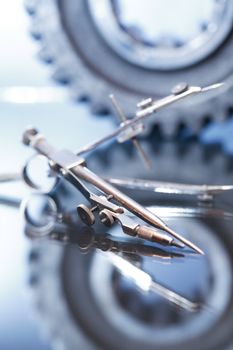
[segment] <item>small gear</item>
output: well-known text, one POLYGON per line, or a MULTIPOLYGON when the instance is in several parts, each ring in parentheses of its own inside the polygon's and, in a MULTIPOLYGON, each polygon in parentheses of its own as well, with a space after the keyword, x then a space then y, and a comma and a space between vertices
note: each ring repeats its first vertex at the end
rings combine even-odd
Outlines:
MULTIPOLYGON (((94 0, 26 0, 26 6, 32 17, 31 33, 41 41, 41 49, 39 55, 45 62, 53 64, 53 77, 58 81, 70 86, 72 97, 77 100, 86 99, 90 101, 92 112, 97 113, 108 113, 113 111, 108 96, 111 92, 116 96, 128 116, 132 116, 135 112, 137 103, 142 99, 149 97, 157 99, 169 94, 173 86, 185 80, 188 84, 205 86, 213 83, 225 81, 226 85, 221 91, 190 99, 177 106, 166 109, 153 118, 147 124, 159 124, 163 132, 168 135, 172 135, 180 128, 187 126, 195 133, 212 120, 223 120, 232 114, 233 62, 232 58, 233 50, 233 4, 230 0, 220 1, 206 1, 204 6, 202 1, 190 1, 187 13, 199 16, 190 18, 192 32, 188 36, 186 28, 180 32, 175 32, 175 37, 171 26, 169 35, 163 36, 163 28, 159 28, 160 36, 154 34, 149 27, 148 32, 142 31, 141 27, 146 25, 149 21, 140 22, 142 16, 132 19, 129 15, 133 12, 124 8, 122 0, 102 0, 98 2, 94 0), (106 22, 101 20, 101 13, 105 15, 106 22), (190 6, 196 6, 194 11, 190 11, 190 6), (196 11, 201 3, 200 12, 196 11)), ((185 24, 182 6, 177 2, 171 2, 170 6, 176 6, 178 27, 185 24)), ((146 11, 144 1, 138 1, 137 6, 144 6, 141 13, 149 15, 150 10, 146 11)), ((147 6, 155 6, 155 2, 149 0, 147 6)))

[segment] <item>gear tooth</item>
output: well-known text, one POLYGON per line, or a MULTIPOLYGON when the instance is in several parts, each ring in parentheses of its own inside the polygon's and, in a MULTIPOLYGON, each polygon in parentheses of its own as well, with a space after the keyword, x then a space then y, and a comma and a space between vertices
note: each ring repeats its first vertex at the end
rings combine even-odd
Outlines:
POLYGON ((220 101, 217 101, 216 98, 213 102, 212 107, 212 113, 210 109, 208 112, 209 117, 210 116, 214 114, 215 120, 221 122, 225 121, 226 117, 225 109, 223 105, 220 101))
POLYGON ((52 63, 54 59, 53 56, 47 46, 43 46, 45 47, 42 47, 38 54, 39 59, 40 59, 46 63, 50 64, 52 63))
MULTIPOLYGON (((121 105, 124 111, 125 115, 131 117, 135 117, 137 107, 138 99, 136 102, 135 98, 129 98, 125 97, 125 99, 122 99, 122 101, 121 105)), ((153 117, 152 118, 153 120, 153 117)))
POLYGON ((189 107, 190 108, 185 107, 184 109, 176 111, 176 114, 173 114, 174 123, 177 125, 177 135, 181 135, 181 133, 184 129, 190 136, 192 135, 196 135, 196 132, 200 130, 201 127, 200 122, 200 115, 194 109, 189 107))
POLYGON ((42 34, 41 27, 39 23, 39 21, 33 21, 30 27, 30 33, 33 37, 34 38, 37 40, 41 40, 43 36, 42 34))
POLYGON ((57 57, 54 61, 54 69, 53 76, 52 74, 53 79, 62 84, 67 84, 72 85, 74 81, 79 79, 79 75, 77 71, 75 71, 72 61, 71 57, 67 56, 62 56, 64 57, 57 57))
POLYGON ((144 130, 143 135, 143 137, 149 137, 152 129, 153 128, 149 125, 147 125, 144 130))
POLYGON ((64 67, 59 67, 57 66, 54 71, 52 75, 52 77, 53 79, 61 84, 65 85, 69 84, 72 79, 70 75, 68 70, 64 67))
POLYGON ((166 138, 167 137, 169 138, 171 134, 174 130, 174 123, 170 122, 169 119, 169 115, 165 113, 164 114, 164 111, 159 114, 157 114, 156 113, 149 118, 145 121, 145 135, 146 137, 149 133, 151 129, 153 131, 151 132, 155 132, 166 138), (157 120, 158 120, 157 116, 159 115, 161 117, 158 122, 157 120))
POLYGON ((177 131, 177 127, 176 122, 168 119, 169 116, 165 114, 164 114, 163 118, 159 121, 161 132, 163 136, 167 139, 170 139, 177 131))
POLYGON ((223 123, 227 118, 225 111, 222 109, 221 111, 219 108, 218 115, 218 121, 221 123, 223 123))
POLYGON ((211 115, 204 115, 202 118, 202 128, 204 128, 211 124, 211 123, 213 119, 211 115))
POLYGON ((191 132, 186 123, 184 119, 180 119, 177 124, 176 126, 175 124, 176 128, 175 130, 174 128, 174 134, 177 139, 183 139, 183 138, 188 136, 191 132))
POLYGON ((107 109, 106 104, 103 103, 98 100, 98 101, 92 100, 91 103, 91 111, 93 114, 102 115, 106 115, 110 113, 109 109, 107 109))
POLYGON ((28 282, 31 287, 33 287, 37 285, 39 281, 39 279, 38 275, 34 273, 35 274, 31 274, 29 277, 29 281, 28 282))
POLYGON ((37 262, 39 260, 40 254, 39 250, 35 249, 32 248, 29 254, 28 258, 30 263, 37 262))
POLYGON ((78 91, 82 98, 83 97, 83 93, 81 93, 81 91, 85 91, 87 96, 90 103, 90 108, 92 113, 96 115, 107 115, 111 114, 113 117, 114 115, 112 111, 111 108, 110 100, 107 93, 104 90, 103 92, 103 88, 102 84, 98 84, 98 82, 96 82, 95 90, 96 92, 95 94, 91 94, 90 90, 91 88, 87 82, 81 79, 79 79, 81 80, 75 83, 78 84, 78 91))
POLYGON ((222 122, 226 120, 227 118, 227 110, 226 106, 230 105, 228 101, 227 103, 228 97, 226 96, 222 96, 221 100, 216 98, 212 99, 209 104, 206 104, 203 109, 201 114, 202 124, 204 126, 210 124, 210 122, 214 120, 217 121, 222 122))
MULTIPOLYGON (((221 95, 221 99, 216 99, 216 107, 217 105, 219 109, 220 108, 224 111, 225 111, 226 116, 228 117, 228 109, 232 107, 233 107, 232 97, 233 89, 231 88, 230 87, 229 91, 221 95)), ((216 118, 218 117, 216 114, 216 118)))
POLYGON ((159 123, 161 122, 158 123, 160 132, 163 138, 164 136, 166 139, 166 129, 165 131, 166 127, 164 123, 159 123))
POLYGON ((82 88, 79 84, 71 84, 70 96, 72 100, 77 102, 78 101, 87 101, 89 96, 88 92, 83 89, 82 88))
POLYGON ((38 4, 38 0, 24 0, 24 5, 26 9, 30 15, 34 15, 36 11, 36 8, 38 4))
POLYGON ((184 119, 186 123, 186 126, 187 124, 191 135, 194 136, 198 135, 203 126, 202 118, 198 114, 194 113, 193 113, 189 115, 187 119, 187 117, 184 119))
POLYGON ((228 105, 230 106, 226 109, 225 113, 226 119, 229 119, 233 117, 233 106, 232 105, 228 105))
POLYGON ((197 121, 191 123, 190 128, 191 132, 193 136, 197 136, 202 128, 202 122, 199 118, 199 120, 195 120, 197 121))
POLYGON ((172 122, 173 123, 168 123, 163 125, 163 134, 166 138, 171 139, 173 135, 177 132, 177 127, 176 123, 172 122))
POLYGON ((156 137, 156 140, 161 141, 163 139, 162 132, 161 128, 159 123, 158 122, 156 123, 152 123, 154 124, 149 127, 151 128, 148 128, 149 133, 150 131, 149 136, 150 138, 155 139, 156 137))

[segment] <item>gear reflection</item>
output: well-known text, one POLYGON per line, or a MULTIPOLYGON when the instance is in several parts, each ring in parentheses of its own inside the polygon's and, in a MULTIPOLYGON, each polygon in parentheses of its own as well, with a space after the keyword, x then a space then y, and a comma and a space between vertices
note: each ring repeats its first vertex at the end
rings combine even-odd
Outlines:
MULTIPOLYGON (((66 349, 75 349, 79 346, 86 349, 160 349, 202 349, 210 334, 218 335, 224 331, 229 332, 229 340, 231 343, 231 333, 230 310, 232 290, 232 236, 231 193, 227 191, 216 197, 213 202, 204 203, 190 197, 173 195, 168 198, 163 194, 127 190, 151 210, 158 210, 177 229, 181 229, 187 239, 191 239, 206 251, 206 256, 197 256, 187 249, 181 250, 174 247, 161 248, 154 243, 124 236, 118 226, 107 228, 99 222, 90 228, 82 224, 74 207, 80 202, 79 195, 68 184, 60 183, 51 195, 45 196, 50 203, 51 199, 56 203, 57 211, 56 216, 52 215, 53 225, 45 238, 34 232, 32 222, 38 222, 38 217, 34 220, 32 210, 28 210, 32 216, 25 228, 26 235, 34 240, 31 256, 30 271, 30 280, 42 318, 43 323, 47 324, 66 349), (190 302, 193 308, 183 307, 166 296, 168 290, 190 302)), ((166 181, 171 180, 171 175, 166 172, 167 167, 162 163, 179 164, 175 169, 178 173, 173 175, 174 181, 190 183, 190 165, 184 166, 182 174, 178 171, 180 160, 184 165, 184 155, 179 151, 174 158, 174 152, 167 152, 165 158, 163 149, 162 155, 154 148, 156 164, 166 181)), ((206 159, 202 164, 198 163, 200 182, 208 183, 209 175, 214 168, 208 164, 207 172, 206 159)), ((89 161, 100 167, 106 168, 106 162, 99 163, 100 151, 89 161)), ((114 150, 111 154, 113 165, 104 172, 107 177, 115 174, 114 159, 115 155, 114 150)), ((132 170, 137 178, 141 177, 140 171, 134 171, 138 163, 131 156, 132 170)), ((230 183, 229 168, 221 178, 221 183, 230 183)), ((193 162, 198 152, 194 151, 188 163, 193 162)), ((117 153, 118 161, 126 155, 117 153)), ((108 152, 103 152, 106 158, 108 152)), ((218 174, 215 172, 217 182, 218 174)))

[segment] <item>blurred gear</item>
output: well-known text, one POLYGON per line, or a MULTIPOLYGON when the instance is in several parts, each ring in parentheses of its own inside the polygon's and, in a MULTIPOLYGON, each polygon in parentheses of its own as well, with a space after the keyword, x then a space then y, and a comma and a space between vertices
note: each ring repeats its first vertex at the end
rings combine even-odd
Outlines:
MULTIPOLYGON (((214 306, 213 313, 204 310, 196 314, 182 312, 160 298, 140 292, 136 287, 95 251, 87 253, 85 248, 91 246, 87 241, 84 245, 84 254, 73 247, 42 242, 36 242, 30 253, 30 283, 45 332, 49 334, 55 349, 100 349, 117 350, 121 349, 172 350, 209 350, 229 349, 233 342, 232 335, 232 295, 233 257, 232 214, 225 220, 220 207, 232 208, 232 192, 226 192, 215 199, 221 202, 200 204, 200 213, 203 206, 209 212, 199 217, 195 212, 197 200, 183 197, 177 205, 177 195, 166 200, 163 196, 147 191, 132 191, 128 188, 127 193, 133 195, 134 199, 152 208, 156 199, 156 211, 159 207, 167 215, 168 211, 177 225, 181 218, 193 240, 202 244, 208 251, 206 256, 194 261, 185 258, 183 263, 166 265, 152 262, 152 258, 141 255, 138 251, 135 255, 128 252, 136 266, 140 266, 167 286, 176 286, 176 290, 184 292, 189 298, 203 302, 207 299, 209 304, 214 306), (216 219, 210 216, 213 211, 218 214, 216 219), (182 211, 179 217, 179 207, 182 211)), ((218 150, 206 148, 196 143, 187 143, 182 144, 147 142, 143 142, 143 146, 153 160, 151 177, 168 182, 172 181, 201 184, 209 182, 211 173, 212 185, 221 183, 232 184, 232 162, 218 150)), ((131 144, 121 149, 114 145, 103 150, 97 150, 88 157, 88 164, 99 173, 107 177, 119 176, 141 178, 145 173, 137 159, 136 151, 131 144), (119 169, 118 162, 129 165, 119 169)), ((68 205, 71 209, 77 201, 72 188, 61 183, 54 194, 64 207, 68 205)), ((119 232, 109 231, 114 239, 119 232)), ((55 230, 53 234, 58 236, 59 232, 55 230)), ((96 244, 91 238, 91 245, 96 244)))
POLYGON ((232 72, 233 64, 231 58, 233 50, 233 4, 231 0, 215 1, 216 0, 186 2, 181 0, 167 3, 163 1, 138 1, 136 7, 134 2, 129 0, 87 0, 26 0, 27 9, 32 16, 32 34, 41 41, 40 57, 45 61, 53 64, 53 76, 56 80, 69 85, 74 99, 89 99, 93 112, 104 113, 114 111, 108 99, 109 93, 114 93, 128 116, 134 114, 136 105, 139 100, 150 97, 156 99, 168 94, 173 86, 180 81, 186 81, 190 84, 206 86, 219 81, 226 81, 225 89, 210 93, 205 96, 198 96, 192 101, 184 102, 178 107, 174 107, 160 113, 149 123, 159 124, 165 134, 172 134, 179 128, 188 126, 195 132, 212 120, 222 120, 232 114, 232 72))

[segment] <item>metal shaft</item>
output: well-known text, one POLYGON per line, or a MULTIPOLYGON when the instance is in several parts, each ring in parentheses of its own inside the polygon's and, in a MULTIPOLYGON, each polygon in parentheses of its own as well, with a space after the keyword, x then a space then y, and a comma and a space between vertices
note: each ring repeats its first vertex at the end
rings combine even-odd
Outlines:
POLYGON ((179 240, 187 246, 196 251, 200 254, 204 254, 202 250, 188 240, 183 237, 167 226, 165 222, 157 216, 123 193, 110 184, 105 181, 97 175, 85 167, 77 166, 71 171, 75 172, 73 173, 82 179, 92 184, 99 189, 106 193, 106 194, 113 195, 114 199, 120 203, 131 212, 149 224, 153 226, 161 229, 169 233, 174 237, 179 240))
POLYGON ((57 167, 73 176, 81 179, 94 185, 98 190, 102 191, 108 195, 112 195, 114 199, 120 203, 125 208, 152 226, 159 228, 169 233, 174 237, 178 239, 183 243, 200 254, 204 254, 203 251, 171 229, 158 217, 147 209, 126 195, 94 173, 84 166, 79 164, 83 164, 83 160, 79 157, 68 151, 58 151, 48 143, 46 139, 35 130, 31 129, 24 133, 24 143, 32 146, 40 153, 48 157, 55 165, 57 167))
POLYGON ((135 125, 143 121, 157 111, 174 103, 192 95, 203 93, 207 91, 216 89, 221 87, 225 84, 219 83, 202 88, 197 86, 191 86, 190 88, 188 85, 186 90, 182 92, 170 95, 157 101, 152 102, 152 104, 148 107, 136 112, 135 117, 122 123, 120 127, 115 130, 111 133, 101 139, 95 141, 87 145, 75 152, 79 155, 89 152, 97 147, 102 144, 115 138, 130 127, 135 125))
POLYGON ((201 92, 200 88, 196 90, 189 90, 184 92, 184 93, 177 95, 170 95, 156 102, 151 106, 136 113, 136 115, 133 119, 129 120, 129 119, 118 128, 111 133, 101 139, 94 141, 94 142, 87 145, 78 150, 77 153, 79 155, 89 152, 94 149, 100 145, 117 137, 121 132, 126 130, 130 127, 143 120, 158 110, 173 103, 186 97, 192 94, 201 92))
POLYGON ((202 185, 188 184, 178 183, 164 182, 152 180, 144 179, 119 178, 105 178, 105 180, 111 183, 111 184, 125 188, 152 191, 157 193, 170 194, 194 195, 198 195, 207 194, 212 195, 219 194, 226 191, 233 191, 233 185, 202 185))

